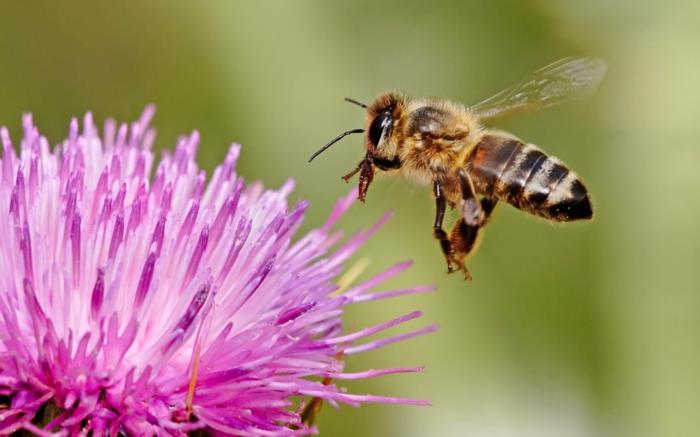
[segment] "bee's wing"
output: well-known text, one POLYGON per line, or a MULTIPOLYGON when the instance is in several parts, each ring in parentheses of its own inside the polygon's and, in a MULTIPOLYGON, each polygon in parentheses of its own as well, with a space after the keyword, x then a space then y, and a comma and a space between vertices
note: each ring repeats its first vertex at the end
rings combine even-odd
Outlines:
POLYGON ((603 78, 607 69, 607 63, 601 59, 579 58, 565 58, 537 70, 521 81, 474 105, 470 108, 475 115, 483 119, 495 118, 513 114, 517 112, 529 112, 555 105, 582 97, 594 91, 603 78))

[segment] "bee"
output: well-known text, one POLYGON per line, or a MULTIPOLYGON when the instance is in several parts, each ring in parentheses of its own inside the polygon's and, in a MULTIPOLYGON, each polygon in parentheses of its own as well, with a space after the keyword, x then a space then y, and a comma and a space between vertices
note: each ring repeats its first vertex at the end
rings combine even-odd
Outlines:
POLYGON ((566 222, 592 219, 593 210, 587 189, 578 176, 561 161, 510 133, 486 127, 483 122, 513 114, 541 109, 579 98, 592 92, 602 80, 607 68, 605 61, 588 58, 565 58, 537 70, 519 82, 474 105, 468 107, 448 100, 435 98, 412 99, 395 92, 382 93, 370 106, 348 97, 344 100, 366 109, 364 128, 346 131, 328 142, 310 157, 309 162, 344 137, 356 133, 364 133, 365 155, 356 168, 342 178, 347 182, 359 172, 358 198, 364 202, 376 170, 401 174, 409 180, 432 186, 436 210, 432 233, 439 242, 447 263, 448 273, 462 271, 466 279, 472 278, 464 261, 474 250, 481 233, 497 203, 504 202, 533 215, 555 222, 566 222), (447 205, 460 213, 449 236, 442 228, 447 205))

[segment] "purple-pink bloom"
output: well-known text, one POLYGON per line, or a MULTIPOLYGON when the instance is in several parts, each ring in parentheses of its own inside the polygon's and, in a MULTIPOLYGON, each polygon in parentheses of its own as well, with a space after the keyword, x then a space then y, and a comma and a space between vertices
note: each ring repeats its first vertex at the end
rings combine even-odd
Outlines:
POLYGON ((89 113, 81 126, 72 119, 67 140, 52 148, 34 125, 30 114, 23 117, 23 135, 17 156, 6 128, 0 131, 3 149, 0 164, 0 435, 24 429, 38 435, 182 435, 199 428, 213 434, 244 436, 310 434, 317 430, 300 419, 303 404, 316 397, 332 404, 376 402, 426 405, 426 401, 348 393, 335 382, 422 370, 416 366, 348 373, 343 371, 345 357, 435 330, 434 325, 373 340, 366 338, 421 316, 419 310, 368 328, 343 333, 342 315, 346 305, 428 291, 428 286, 380 292, 374 288, 410 265, 402 262, 362 284, 338 291, 336 283, 345 263, 386 220, 345 240, 331 228, 357 197, 355 191, 339 201, 325 225, 293 239, 309 204, 303 200, 290 208, 287 198, 294 184, 290 181, 278 190, 267 190, 260 183, 246 184, 234 171, 240 148, 234 144, 209 181, 194 159, 200 136, 195 132, 179 140, 173 154, 165 151, 152 176, 154 130, 148 126, 155 110, 149 106, 136 123, 119 125, 108 119, 101 137, 89 113))

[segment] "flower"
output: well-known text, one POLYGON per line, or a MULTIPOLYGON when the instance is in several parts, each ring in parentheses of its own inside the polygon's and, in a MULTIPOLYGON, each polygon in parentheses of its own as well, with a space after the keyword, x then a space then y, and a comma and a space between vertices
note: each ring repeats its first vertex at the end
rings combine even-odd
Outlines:
POLYGON ((408 263, 398 264, 364 283, 338 291, 335 281, 346 262, 386 219, 341 243, 342 236, 331 229, 357 196, 355 192, 340 200, 324 225, 293 241, 309 203, 301 201, 289 209, 287 199, 294 184, 290 180, 278 190, 265 190, 260 183, 247 184, 234 172, 240 146, 234 144, 209 181, 194 161, 199 139, 197 131, 179 140, 174 153, 164 152, 152 178, 154 130, 148 127, 155 110, 148 106, 138 121, 129 125, 106 121, 102 138, 88 112, 80 132, 77 119, 71 121, 68 138, 52 149, 34 125, 31 115, 24 115, 19 157, 15 152, 6 128, 0 131, 3 150, 0 171, 0 435, 23 429, 38 435, 119 435, 183 435, 200 428, 212 434, 246 436, 269 435, 301 435, 317 432, 309 420, 302 420, 304 404, 381 402, 426 405, 426 401, 348 393, 332 381, 422 370, 411 367, 344 373, 344 357, 435 330, 434 326, 362 343, 364 338, 421 316, 417 311, 374 326, 343 334, 342 317, 346 305, 431 290, 428 286, 382 292, 373 291, 375 286, 408 267, 408 263))

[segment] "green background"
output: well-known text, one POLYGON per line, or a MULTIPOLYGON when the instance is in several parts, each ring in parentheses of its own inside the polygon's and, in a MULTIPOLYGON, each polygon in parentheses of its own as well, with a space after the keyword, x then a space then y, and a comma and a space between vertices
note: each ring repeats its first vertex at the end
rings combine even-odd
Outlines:
POLYGON ((592 223, 554 226, 507 207, 499 207, 476 256, 468 262, 475 279, 468 284, 456 275, 448 276, 437 244, 431 237, 433 210, 429 189, 384 177, 372 186, 366 205, 357 205, 340 225, 349 231, 368 226, 386 210, 395 210, 395 217, 360 254, 370 260, 369 275, 402 259, 414 259, 414 267, 388 285, 437 284, 436 293, 358 306, 347 315, 349 326, 365 326, 418 307, 426 311, 425 321, 442 325, 436 334, 349 359, 349 369, 426 364, 426 373, 347 383, 351 391, 432 399, 432 408, 376 405, 322 411, 320 423, 323 436, 700 436, 700 432, 700 269, 700 3, 693 1, 496 1, 449 2, 307 1, 83 3, 13 2, 0 7, 0 120, 17 136, 21 112, 32 111, 43 133, 54 143, 66 136, 69 117, 92 109, 97 120, 110 116, 132 121, 147 102, 157 103, 158 147, 172 147, 178 135, 196 128, 201 131, 200 163, 208 170, 220 162, 230 141, 244 144, 239 170, 246 178, 277 187, 290 176, 297 180, 295 195, 313 201, 304 229, 320 224, 337 198, 349 189, 340 179, 362 156, 359 136, 345 141, 310 165, 305 162, 309 154, 336 133, 362 125, 362 112, 340 100, 347 95, 366 102, 385 89, 405 90, 414 96, 436 95, 467 103, 477 101, 561 56, 584 55, 607 58, 610 72, 598 93, 586 102, 513 119, 500 126, 562 158, 582 176, 593 195, 597 216, 592 223))

